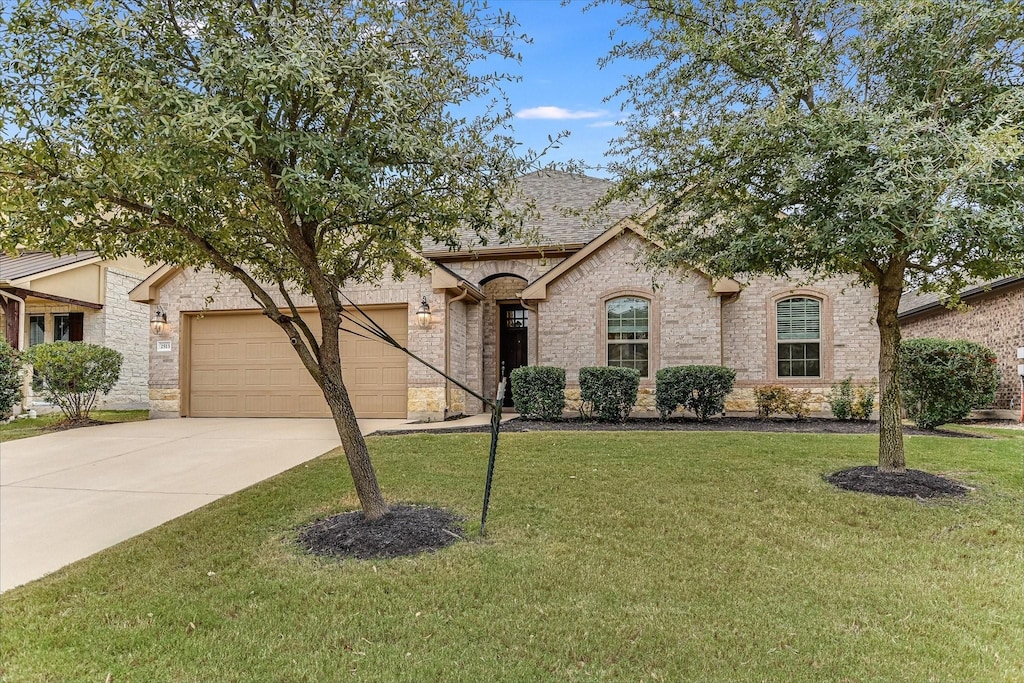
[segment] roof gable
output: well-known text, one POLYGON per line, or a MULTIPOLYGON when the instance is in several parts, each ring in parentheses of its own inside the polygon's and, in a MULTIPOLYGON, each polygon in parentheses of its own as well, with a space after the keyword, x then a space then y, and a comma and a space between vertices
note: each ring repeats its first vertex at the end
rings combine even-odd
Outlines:
MULTIPOLYGON (((584 247, 531 283, 522 293, 522 300, 542 300, 547 298, 547 289, 550 284, 572 270, 625 231, 632 232, 645 241, 660 248, 664 245, 649 236, 641 225, 630 218, 623 218, 589 242, 584 247)), ((710 281, 712 292, 717 295, 736 293, 740 291, 740 284, 729 278, 714 280, 697 267, 692 269, 710 281)))

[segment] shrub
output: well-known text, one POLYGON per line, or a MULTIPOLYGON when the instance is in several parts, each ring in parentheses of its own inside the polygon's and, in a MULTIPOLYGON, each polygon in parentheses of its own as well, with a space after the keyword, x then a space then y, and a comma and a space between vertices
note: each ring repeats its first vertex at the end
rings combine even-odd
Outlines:
POLYGON ((32 365, 38 375, 41 392, 46 399, 58 406, 67 418, 74 421, 87 418, 95 403, 99 393, 108 394, 118 379, 123 358, 119 352, 97 345, 80 342, 62 342, 34 345, 24 353, 25 360, 32 365))
POLYGON ((864 420, 869 419, 874 409, 876 385, 873 380, 870 385, 858 385, 854 388, 852 376, 849 376, 840 382, 832 385, 828 398, 832 413, 836 419, 845 420, 853 419, 864 420))
POLYGON ((998 376, 995 353, 983 346, 969 341, 923 338, 903 341, 900 350, 901 355, 899 376, 904 392, 904 405, 908 415, 920 428, 933 429, 940 425, 967 417, 971 409, 992 404, 998 385, 998 376))
POLYGON ((656 402, 659 413, 664 420, 679 407, 693 411, 700 422, 713 415, 723 411, 726 396, 732 391, 736 371, 725 367, 701 365, 692 365, 663 368, 656 373, 656 402))
POLYGON ((21 400, 21 379, 19 375, 21 367, 21 363, 18 352, 5 341, 0 339, 0 418, 5 418, 11 414, 13 407, 21 400))
POLYGON ((581 398, 581 412, 587 413, 582 409, 589 404, 591 414, 599 420, 616 421, 625 421, 637 399, 640 374, 636 369, 610 366, 612 367, 585 367, 580 369, 579 375, 581 398))
POLYGON ((854 393, 852 376, 849 376, 838 383, 833 384, 827 399, 829 403, 833 417, 840 420, 849 420, 853 415, 854 393))
POLYGON ((783 407, 783 411, 796 419, 803 419, 807 417, 810 411, 809 405, 812 394, 809 390, 793 390, 783 387, 786 391, 785 403, 783 407))
POLYGON ((771 414, 776 413, 784 412, 789 402, 789 389, 781 385, 759 385, 754 388, 755 402, 758 416, 762 418, 768 418, 771 414))
POLYGON ((551 421, 561 418, 565 405, 565 370, 557 367, 543 366, 525 366, 514 369, 511 374, 512 394, 516 409, 522 417, 551 421))
POLYGON ((870 418, 874 409, 875 397, 877 387, 873 380, 870 385, 865 387, 861 385, 857 386, 855 390, 854 400, 851 409, 853 418, 860 420, 866 420, 870 418))

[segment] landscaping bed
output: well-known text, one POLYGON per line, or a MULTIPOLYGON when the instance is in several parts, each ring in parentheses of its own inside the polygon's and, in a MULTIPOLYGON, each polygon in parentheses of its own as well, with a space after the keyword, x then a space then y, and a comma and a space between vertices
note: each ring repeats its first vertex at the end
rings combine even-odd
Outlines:
MULTIPOLYGON (((878 434, 878 421, 839 420, 826 418, 806 418, 802 419, 739 417, 715 417, 703 423, 691 418, 674 417, 664 420, 654 417, 632 417, 623 422, 603 422, 578 418, 567 418, 555 421, 545 421, 514 418, 502 423, 502 432, 565 431, 726 431, 782 433, 857 434, 878 434)), ((925 430, 905 425, 903 429, 905 435, 941 436, 955 438, 985 438, 975 434, 944 430, 925 430)), ((433 434, 452 433, 477 433, 490 431, 489 424, 469 427, 455 427, 430 430, 433 434)), ((413 430, 379 431, 377 435, 403 435, 413 433, 413 430)))

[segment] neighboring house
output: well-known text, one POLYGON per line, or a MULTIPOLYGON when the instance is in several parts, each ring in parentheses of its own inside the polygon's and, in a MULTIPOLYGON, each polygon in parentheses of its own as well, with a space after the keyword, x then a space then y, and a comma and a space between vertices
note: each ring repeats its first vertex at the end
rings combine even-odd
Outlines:
MULTIPOLYGON (((9 344, 20 349, 46 342, 61 341, 82 341, 103 345, 121 352, 124 358, 120 378, 110 394, 100 397, 98 407, 122 409, 148 408, 148 365, 149 308, 129 300, 129 292, 155 269, 132 257, 110 260, 103 259, 94 252, 84 251, 62 256, 55 256, 41 252, 24 251, 15 257, 0 253, 0 325, 9 344)), ((26 396, 25 404, 32 404, 32 396, 26 396)))
MULTIPOLYGON (((522 365, 552 365, 566 368, 569 397, 578 397, 578 370, 585 365, 619 365, 637 368, 642 374, 639 410, 653 409, 655 374, 660 367, 688 364, 726 365, 737 370, 737 387, 727 407, 731 410, 753 410, 752 388, 758 384, 779 383, 812 390, 821 399, 833 382, 852 375, 860 383, 876 377, 878 337, 874 321, 875 293, 842 277, 797 286, 791 281, 758 276, 742 286, 729 279, 714 281, 696 269, 652 274, 641 265, 645 251, 654 246, 634 218, 638 208, 615 203, 597 217, 578 217, 608 190, 608 181, 545 171, 523 177, 522 191, 535 198, 539 216, 528 219, 524 239, 451 251, 440 247, 423 250, 431 275, 349 287, 344 292, 415 353, 487 396, 495 394, 499 377, 522 365), (428 327, 418 327, 416 314, 425 298, 432 315, 428 327)), ((228 276, 164 266, 133 291, 132 298, 168 315, 168 327, 150 343, 150 396, 153 415, 214 416, 328 416, 326 403, 279 328, 259 313, 247 291, 228 276)), ((379 342, 343 335, 344 378, 358 416, 440 420, 451 414, 480 412, 482 406, 426 367, 379 342)))
POLYGON ((1021 407, 1021 381, 1016 367, 1023 361, 1017 359, 1017 348, 1024 347, 1024 274, 980 283, 961 292, 962 308, 946 308, 944 298, 934 294, 906 295, 902 301, 899 314, 902 334, 906 338, 934 337, 948 339, 964 339, 985 345, 996 353, 999 368, 1000 382, 993 408, 1015 412, 1011 417, 1018 415, 1021 407))

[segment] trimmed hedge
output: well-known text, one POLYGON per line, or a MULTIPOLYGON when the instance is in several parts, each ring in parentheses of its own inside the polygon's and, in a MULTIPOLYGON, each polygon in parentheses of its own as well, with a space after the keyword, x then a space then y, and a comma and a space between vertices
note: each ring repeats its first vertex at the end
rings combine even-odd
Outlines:
POLYGON ((599 420, 612 421, 624 421, 629 415, 637 399, 640 375, 636 369, 612 366, 608 367, 581 367, 579 374, 581 397, 581 413, 588 413, 599 420), (589 403, 590 411, 583 410, 589 403))
POLYGON ((5 418, 11 414, 13 407, 21 400, 21 380, 19 373, 21 366, 18 352, 4 340, 0 340, 0 419, 5 418))
POLYGON ((81 342, 59 341, 33 346, 23 354, 26 361, 32 365, 38 375, 41 392, 47 400, 57 405, 69 420, 79 420, 87 418, 95 403, 99 393, 108 394, 118 380, 123 358, 119 352, 102 346, 81 342))
POLYGON ((692 411, 700 422, 706 421, 708 417, 723 411, 726 397, 732 390, 736 374, 735 370, 720 366, 698 365, 665 367, 656 373, 656 402, 659 413, 664 420, 677 409, 687 409, 692 411))
POLYGON ((966 418, 972 409, 987 406, 993 402, 998 385, 997 359, 994 353, 985 346, 970 341, 921 338, 901 342, 899 378, 902 385, 904 406, 908 415, 920 428, 933 429, 941 425, 966 418))
POLYGON ((565 405, 565 369, 548 366, 525 366, 514 369, 511 373, 511 388, 515 407, 522 417, 549 421, 561 419, 565 405))

